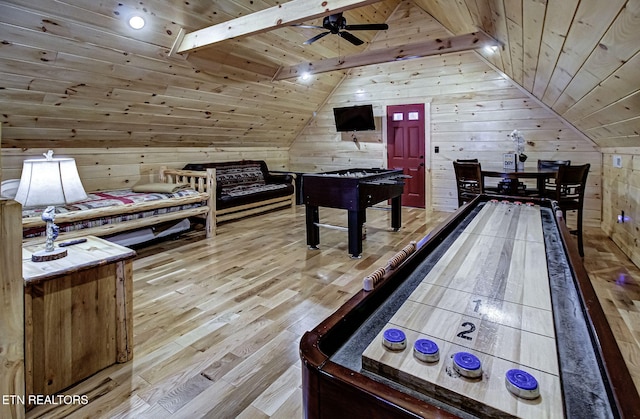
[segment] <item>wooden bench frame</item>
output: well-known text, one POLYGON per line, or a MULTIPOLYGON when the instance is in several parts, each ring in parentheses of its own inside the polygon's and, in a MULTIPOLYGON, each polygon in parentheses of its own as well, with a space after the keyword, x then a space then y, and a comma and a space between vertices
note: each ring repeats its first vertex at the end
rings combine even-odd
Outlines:
MULTIPOLYGON (((70 223, 97 218, 131 214, 146 211, 178 206, 206 201, 206 205, 132 220, 127 220, 117 223, 60 233, 60 238, 67 239, 90 235, 101 237, 151 226, 170 221, 194 217, 201 218, 205 220, 206 237, 210 237, 214 234, 215 226, 215 193, 209 193, 215 190, 215 174, 213 170, 201 171, 193 171, 174 169, 168 169, 163 167, 160 171, 160 180, 165 183, 188 184, 199 193, 193 196, 172 198, 156 201, 144 202, 126 205, 77 211, 56 215, 55 222, 60 223, 70 223)), ((22 218, 23 229, 43 226, 46 224, 38 217, 22 218)), ((44 236, 24 239, 25 244, 46 240, 44 236)))
MULTIPOLYGON (((246 217, 279 208, 289 206, 294 210, 296 204, 295 173, 289 173, 292 177, 291 183, 293 187, 293 192, 289 195, 283 197, 271 198, 250 203, 240 205, 218 210, 216 206, 216 200, 214 199, 212 205, 213 216, 211 221, 213 233, 215 235, 217 223, 246 217)), ((210 168, 206 170, 212 172, 212 191, 217 191, 216 168, 210 168)))

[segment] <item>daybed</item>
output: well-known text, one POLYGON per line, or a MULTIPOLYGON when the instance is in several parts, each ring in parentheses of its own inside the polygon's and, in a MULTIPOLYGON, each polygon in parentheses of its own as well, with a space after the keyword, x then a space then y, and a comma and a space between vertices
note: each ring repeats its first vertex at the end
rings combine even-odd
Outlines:
MULTIPOLYGON (((88 194, 90 199, 62 207, 56 207, 55 223, 60 227, 60 240, 89 235, 114 237, 120 233, 138 231, 151 227, 167 228, 169 222, 176 222, 194 217, 204 219, 207 238, 212 235, 213 194, 208 192, 213 190, 213 171, 191 171, 162 168, 160 172, 160 183, 141 185, 131 190, 105 191, 88 194)), ((23 210, 23 237, 26 242, 43 241, 44 223, 40 217, 40 210, 23 210)), ((136 239, 127 237, 128 242, 135 242, 136 239)))
POLYGON ((295 173, 273 173, 269 172, 266 162, 259 160, 240 160, 242 161, 195 163, 188 164, 182 169, 196 171, 213 170, 213 183, 216 194, 215 204, 212 210, 214 214, 212 218, 213 229, 215 233, 215 223, 235 219, 286 206, 295 207, 295 173))

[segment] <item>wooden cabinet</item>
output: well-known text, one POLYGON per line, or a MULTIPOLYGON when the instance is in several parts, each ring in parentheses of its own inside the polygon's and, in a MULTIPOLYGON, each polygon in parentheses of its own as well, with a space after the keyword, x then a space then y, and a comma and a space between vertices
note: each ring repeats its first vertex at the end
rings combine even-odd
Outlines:
POLYGON ((132 359, 133 332, 132 317, 132 259, 135 255, 135 251, 89 235, 86 242, 68 246, 68 257, 48 262, 31 262, 31 253, 41 249, 43 244, 23 247, 22 261, 24 277, 26 393, 40 395, 53 394, 76 383, 102 369, 116 363, 126 362, 132 359))

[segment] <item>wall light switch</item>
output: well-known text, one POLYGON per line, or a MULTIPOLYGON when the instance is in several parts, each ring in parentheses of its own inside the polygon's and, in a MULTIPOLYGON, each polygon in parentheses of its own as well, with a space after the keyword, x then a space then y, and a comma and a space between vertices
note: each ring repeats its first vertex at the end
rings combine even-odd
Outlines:
POLYGON ((619 155, 614 155, 613 158, 613 163, 612 161, 613 167, 619 168, 622 168, 622 157, 619 155))

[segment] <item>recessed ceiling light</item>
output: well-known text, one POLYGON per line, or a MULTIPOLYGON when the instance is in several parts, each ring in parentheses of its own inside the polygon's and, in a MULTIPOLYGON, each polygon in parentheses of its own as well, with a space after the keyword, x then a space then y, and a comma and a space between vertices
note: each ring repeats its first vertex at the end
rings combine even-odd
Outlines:
POLYGON ((139 16, 132 16, 129 20, 129 24, 132 28, 137 30, 143 28, 145 24, 145 22, 143 18, 139 16))

